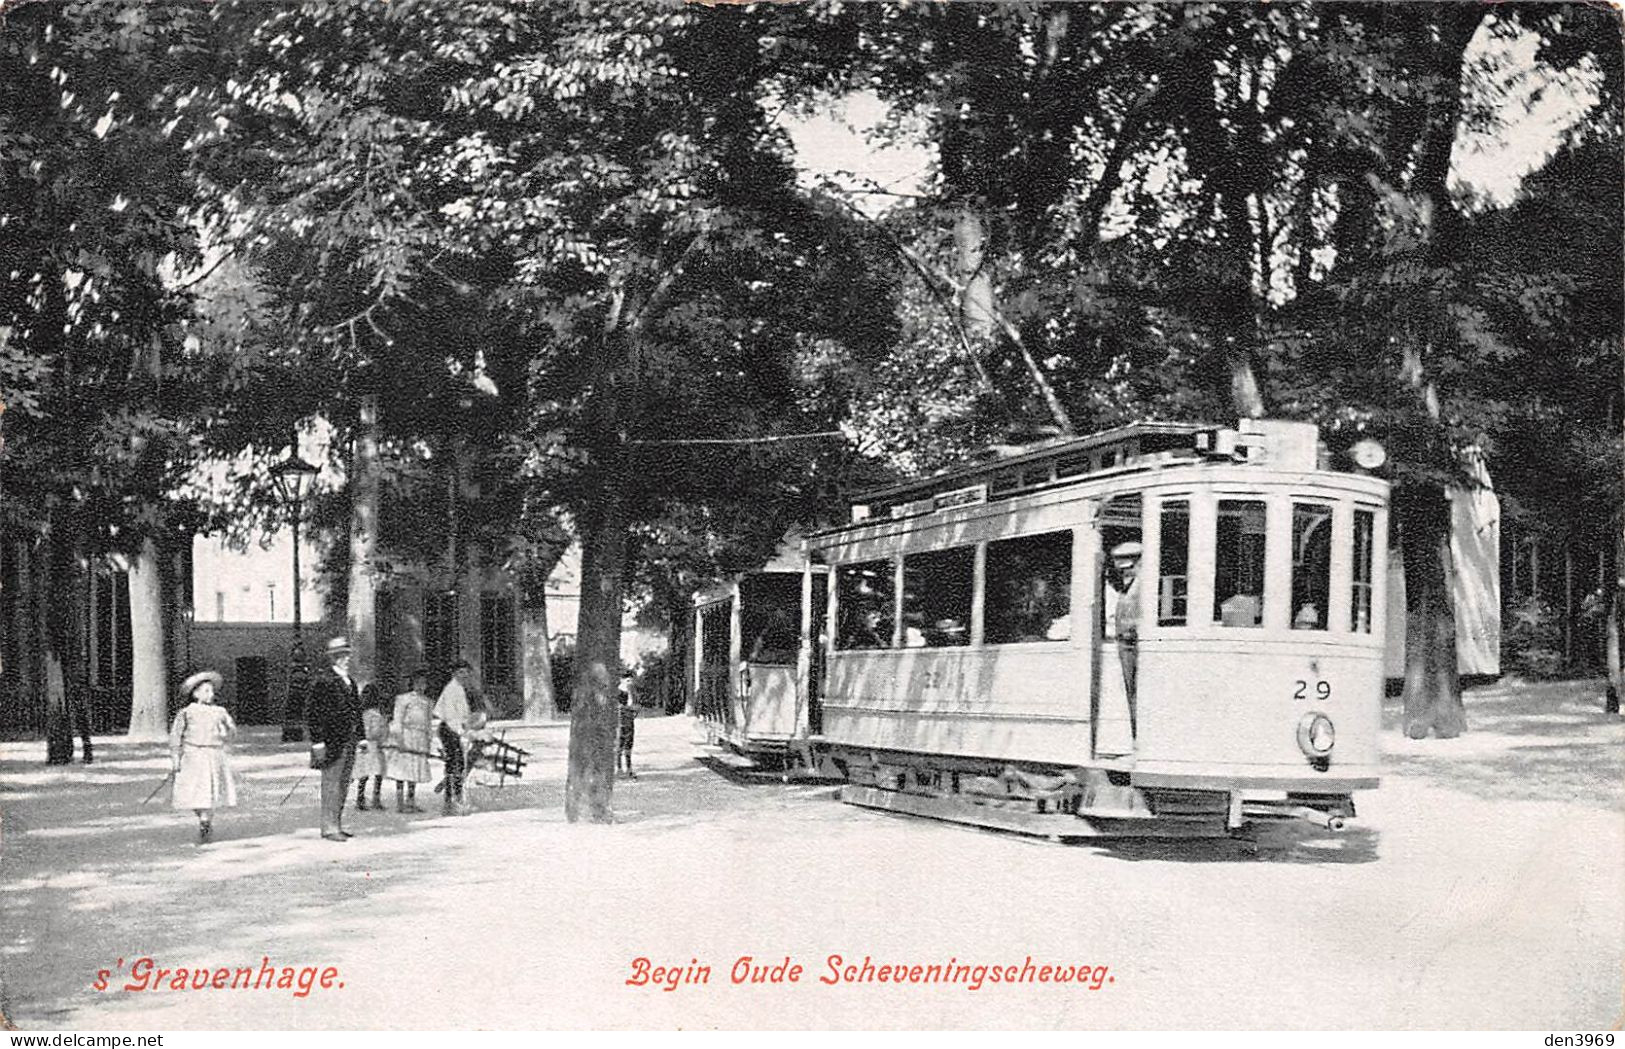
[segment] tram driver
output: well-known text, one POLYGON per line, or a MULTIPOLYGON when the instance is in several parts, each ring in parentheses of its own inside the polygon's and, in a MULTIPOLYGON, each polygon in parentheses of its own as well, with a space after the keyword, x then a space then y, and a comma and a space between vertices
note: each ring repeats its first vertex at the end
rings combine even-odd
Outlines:
POLYGON ((1140 564, 1143 548, 1141 542, 1129 541, 1114 546, 1110 553, 1114 569, 1113 591, 1116 597, 1111 619, 1122 671, 1129 714, 1131 737, 1137 738, 1137 685, 1138 633, 1140 613, 1140 564))

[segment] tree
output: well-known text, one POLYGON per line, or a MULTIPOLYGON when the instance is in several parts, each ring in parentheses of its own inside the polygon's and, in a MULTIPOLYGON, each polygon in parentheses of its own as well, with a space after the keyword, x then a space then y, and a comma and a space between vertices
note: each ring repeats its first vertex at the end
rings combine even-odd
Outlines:
POLYGON ((201 161, 207 173, 239 171, 256 157, 274 160, 277 178, 229 187, 217 176, 223 206, 269 247, 261 251, 306 362, 332 373, 348 397, 380 391, 379 426, 400 440, 446 435, 453 449, 471 432, 497 457, 469 463, 507 462, 526 492, 508 505, 570 521, 585 549, 567 808, 570 818, 609 819, 619 633, 629 565, 643 554, 642 531, 676 505, 704 505, 754 483, 785 482, 787 454, 719 444, 700 457, 683 440, 767 437, 804 419, 796 358, 805 337, 856 326, 867 313, 829 314, 833 289, 842 289, 838 246, 850 224, 798 196, 780 138, 771 133, 753 86, 765 71, 760 32, 766 13, 734 11, 563 10, 350 3, 307 9, 228 8, 243 37, 223 96, 229 127, 201 161), (446 369, 436 384, 457 402, 484 377, 508 408, 448 411, 434 424, 389 398, 389 381, 425 366, 446 369), (424 354, 420 329, 447 318, 480 334, 449 361, 424 354))
MULTIPOLYGON (((1406 696, 1408 732, 1453 735, 1464 727, 1455 659, 1445 488, 1469 483, 1459 459, 1491 426, 1499 409, 1472 389, 1471 377, 1514 351, 1525 273, 1493 284, 1481 270, 1460 265, 1469 202, 1448 185, 1455 145, 1463 129, 1494 127, 1494 104, 1464 105, 1468 88, 1510 72, 1467 67, 1468 46, 1479 32, 1539 31, 1546 67, 1619 66, 1615 26, 1576 7, 1531 7, 1502 15, 1465 5, 1349 6, 1284 10, 1193 4, 1155 9, 1085 7, 842 12, 860 28, 843 40, 853 68, 903 112, 924 119, 940 158, 935 199, 898 224, 919 230, 945 209, 984 276, 996 242, 1002 302, 1015 303, 1062 400, 1075 407, 1097 400, 1101 388, 1198 417, 1212 414, 1216 399, 1159 391, 1141 369, 1158 367, 1178 385, 1223 373, 1237 414, 1259 414, 1267 395, 1277 414, 1315 418, 1335 447, 1372 432, 1385 437, 1394 455, 1396 532, 1404 534, 1411 624, 1406 696), (932 30, 957 18, 978 31, 942 39, 932 30), (1140 350, 1100 360, 1102 347, 1134 348, 1142 339, 1167 357, 1140 350), (1121 234, 1101 242, 1102 217, 1113 212, 1121 234), (1050 99, 1065 107, 1065 127, 1045 121, 1050 99)), ((906 353, 941 360, 917 342, 906 353)))
MULTIPOLYGON (((196 260, 181 150, 199 115, 189 107, 189 64, 200 51, 202 14, 197 11, 104 0, 70 5, 24 5, 5 13, 0 38, 0 81, 7 83, 7 106, 0 113, 0 205, 7 230, 0 264, 0 397, 12 408, 5 468, 8 482, 5 530, 55 586, 70 594, 87 559, 116 550, 132 557, 134 594, 149 600, 134 615, 145 624, 169 619, 159 602, 154 555, 187 511, 162 496, 191 460, 183 422, 195 409, 199 394, 191 359, 181 341, 189 297, 166 277, 196 260)), ((133 734, 152 734, 166 722, 171 668, 158 631, 137 638, 138 677, 131 722, 133 734)), ((73 602, 56 601, 44 619, 39 646, 68 673, 66 695, 84 699, 84 633, 73 602)), ((48 759, 64 761, 72 746, 67 713, 55 699, 47 717, 48 759)))
MULTIPOLYGON (((1553 13, 1535 7, 1504 18, 1477 8, 1440 5, 1353 16, 1366 37, 1389 54, 1390 73, 1408 73, 1405 90, 1372 94, 1366 103, 1353 98, 1350 114, 1372 128, 1381 152, 1364 164, 1370 193, 1349 195, 1335 219, 1334 240, 1338 256, 1324 286, 1339 305, 1324 315, 1325 345, 1366 377, 1344 370, 1346 400, 1367 405, 1366 420, 1382 420, 1396 454, 1395 516, 1405 557, 1407 599, 1406 732, 1414 737, 1456 735, 1466 727, 1456 669, 1446 486, 1474 483, 1462 477, 1460 455, 1500 429, 1506 402, 1483 396, 1504 365, 1536 347, 1553 320, 1557 287, 1531 266, 1502 267, 1494 249, 1479 255, 1470 234, 1476 224, 1489 233, 1501 220, 1472 220, 1469 202, 1448 185, 1455 145, 1464 128, 1495 116, 1464 107, 1467 46, 1476 33, 1517 31, 1553 13)), ((1617 52, 1616 27, 1568 8, 1558 20, 1590 25, 1592 54, 1617 52)), ((1309 296, 1307 315, 1328 301, 1309 296)), ((1615 252, 1606 248, 1585 258, 1608 259, 1615 252)))

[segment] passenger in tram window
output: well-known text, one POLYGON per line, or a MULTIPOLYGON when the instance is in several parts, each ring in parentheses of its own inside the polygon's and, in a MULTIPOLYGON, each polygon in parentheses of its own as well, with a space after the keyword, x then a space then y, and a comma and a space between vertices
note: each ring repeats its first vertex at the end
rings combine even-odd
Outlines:
POLYGON ((1072 533, 1047 533, 990 542, 987 549, 985 582, 984 641, 989 644, 1022 643, 1070 639, 1070 576, 1073 541, 1072 533))
POLYGON ((1049 580, 1040 575, 1035 575, 1026 581, 1026 592, 1021 603, 1021 641, 1031 641, 1053 639, 1064 639, 1068 636, 1066 623, 1060 626, 1061 634, 1055 635, 1057 617, 1051 612, 1056 603, 1052 598, 1049 580))
POLYGON ((1266 593, 1265 567, 1267 516, 1265 501, 1255 499, 1220 499, 1217 506, 1216 541, 1214 560, 1214 617, 1224 627, 1262 627, 1266 593))
POLYGON ((922 615, 917 612, 906 612, 904 616, 903 647, 908 648, 917 648, 926 647, 929 643, 922 615))
POLYGON ((1138 631, 1140 615, 1140 561, 1143 549, 1139 542, 1125 542, 1114 547, 1111 552, 1112 562, 1120 587, 1113 615, 1113 622, 1129 711, 1131 736, 1137 737, 1137 687, 1138 631))
POLYGON ((1261 622, 1260 597, 1255 594, 1237 594, 1223 600, 1220 604, 1221 613, 1220 620, 1223 626, 1254 626, 1261 622))
POLYGON ((852 634, 843 647, 854 648, 887 648, 891 646, 891 639, 883 611, 877 608, 870 608, 864 610, 856 623, 852 634))
POLYGON ((893 561, 872 561, 838 567, 835 583, 837 592, 836 648, 842 650, 879 649, 892 647, 893 613, 893 561))
POLYGON ((962 646, 968 643, 968 629, 963 620, 949 617, 938 620, 926 633, 927 644, 932 647, 962 646))

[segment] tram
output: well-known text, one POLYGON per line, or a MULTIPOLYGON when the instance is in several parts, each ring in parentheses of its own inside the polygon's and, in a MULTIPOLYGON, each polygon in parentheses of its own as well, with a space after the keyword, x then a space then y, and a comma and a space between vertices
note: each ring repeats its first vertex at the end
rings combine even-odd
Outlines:
POLYGON ((867 495, 852 510, 850 523, 808 536, 802 594, 804 611, 823 597, 829 630, 803 629, 800 689, 818 698, 809 749, 844 776, 843 800, 859 805, 1064 839, 1100 836, 1207 837, 1242 833, 1257 820, 1306 820, 1335 831, 1354 815, 1353 792, 1376 787, 1384 653, 1388 483, 1363 471, 1330 469, 1313 424, 1245 419, 1233 429, 1170 423, 1138 423, 1086 437, 1062 439, 867 495))
POLYGON ((694 597, 694 657, 690 682, 693 712, 705 729, 709 740, 754 766, 786 768, 811 762, 807 742, 823 728, 816 696, 819 679, 812 655, 815 646, 803 641, 804 635, 816 640, 823 631, 826 574, 821 568, 770 565, 765 569, 739 575, 694 597))

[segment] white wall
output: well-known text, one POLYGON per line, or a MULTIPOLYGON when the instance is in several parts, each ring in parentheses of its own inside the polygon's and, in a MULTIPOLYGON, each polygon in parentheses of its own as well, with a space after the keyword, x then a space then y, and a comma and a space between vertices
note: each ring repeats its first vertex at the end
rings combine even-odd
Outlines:
MULTIPOLYGON (((268 548, 252 541, 245 550, 234 550, 220 537, 196 537, 193 546, 193 605, 198 623, 237 622, 268 623, 291 623, 293 619, 291 532, 284 530, 272 536, 268 548)), ((322 599, 314 584, 316 551, 308 541, 301 544, 302 616, 305 623, 319 622, 325 617, 322 599)))

